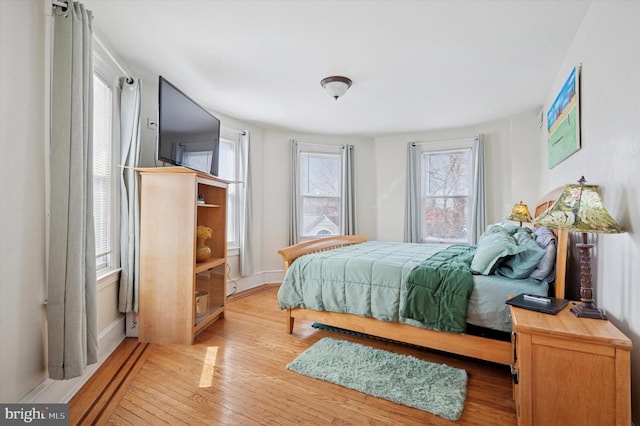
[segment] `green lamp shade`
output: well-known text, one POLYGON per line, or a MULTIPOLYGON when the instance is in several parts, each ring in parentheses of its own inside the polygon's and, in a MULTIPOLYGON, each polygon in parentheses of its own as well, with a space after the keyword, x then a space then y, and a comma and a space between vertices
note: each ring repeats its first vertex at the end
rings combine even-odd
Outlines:
POLYGON ((534 224, 554 229, 563 229, 577 232, 590 233, 621 233, 625 231, 610 215, 604 207, 599 192, 599 187, 595 185, 573 184, 565 186, 560 196, 548 210, 533 221, 534 224))
POLYGON ((516 204, 513 208, 510 215, 506 219, 516 221, 523 222, 531 222, 532 219, 529 211, 527 206, 520 201, 520 203, 516 204))

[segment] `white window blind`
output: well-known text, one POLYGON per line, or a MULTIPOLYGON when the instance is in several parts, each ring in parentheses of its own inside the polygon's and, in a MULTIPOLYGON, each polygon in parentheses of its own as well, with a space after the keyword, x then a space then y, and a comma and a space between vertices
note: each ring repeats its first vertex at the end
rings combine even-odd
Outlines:
MULTIPOLYGON (((239 157, 238 142, 237 138, 230 134, 231 132, 226 131, 221 135, 219 149, 219 176, 223 179, 236 183, 239 179, 238 173, 239 167, 238 168, 239 157)), ((228 186, 227 199, 227 244, 228 248, 238 248, 240 244, 239 239, 239 197, 237 184, 232 184, 228 186)))
POLYGON ((94 211, 96 250, 96 267, 98 271, 110 267, 113 248, 112 235, 112 193, 112 140, 113 118, 113 91, 111 86, 106 83, 98 76, 94 74, 94 106, 93 129, 93 175, 94 211))

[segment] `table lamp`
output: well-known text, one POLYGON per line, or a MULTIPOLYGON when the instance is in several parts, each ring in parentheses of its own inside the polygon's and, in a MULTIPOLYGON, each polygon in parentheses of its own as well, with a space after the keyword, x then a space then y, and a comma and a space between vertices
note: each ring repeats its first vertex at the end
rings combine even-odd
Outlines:
POLYGON ((566 185, 560 196, 548 210, 533 221, 534 224, 554 229, 561 229, 582 233, 582 243, 576 243, 580 253, 580 295, 582 303, 570 309, 578 317, 606 319, 606 315, 593 304, 593 293, 591 280, 590 253, 593 244, 587 244, 587 233, 621 233, 625 231, 609 214, 603 205, 597 185, 585 185, 586 180, 583 175, 576 184, 566 185))
POLYGON ((521 200, 519 204, 515 204, 510 214, 507 218, 507 220, 520 221, 520 228, 523 222, 531 222, 532 220, 530 213, 527 206, 521 200))

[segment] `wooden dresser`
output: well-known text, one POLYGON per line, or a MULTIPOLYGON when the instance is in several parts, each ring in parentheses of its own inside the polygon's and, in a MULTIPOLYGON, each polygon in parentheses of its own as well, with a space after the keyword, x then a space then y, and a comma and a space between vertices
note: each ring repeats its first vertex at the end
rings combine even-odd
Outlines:
POLYGON ((609 321, 596 319, 578 318, 570 311, 570 307, 580 302, 572 302, 556 315, 544 314, 511 306, 513 326, 514 363, 512 369, 514 377, 514 397, 519 425, 620 425, 629 426, 631 422, 631 384, 630 363, 631 341, 609 321))

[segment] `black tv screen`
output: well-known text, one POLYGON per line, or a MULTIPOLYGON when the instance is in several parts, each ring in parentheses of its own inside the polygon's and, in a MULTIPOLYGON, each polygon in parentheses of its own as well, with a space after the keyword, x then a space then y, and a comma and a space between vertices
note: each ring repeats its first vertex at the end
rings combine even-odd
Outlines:
POLYGON ((168 81, 160 75, 159 80, 159 102, 158 145, 157 154, 158 160, 175 165, 182 166, 213 175, 218 177, 220 123, 218 119, 199 105, 168 81))

